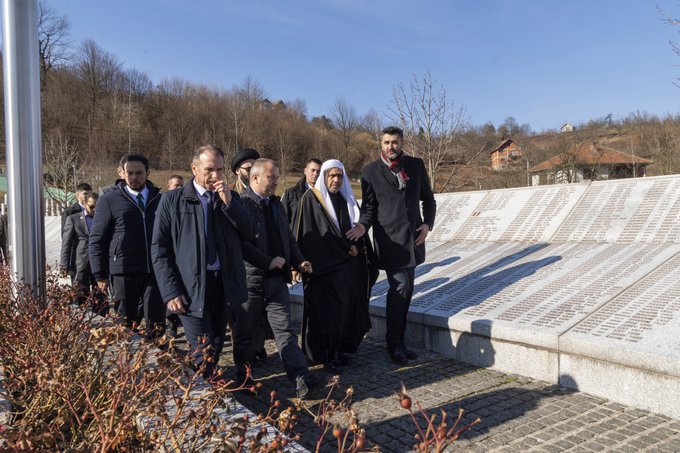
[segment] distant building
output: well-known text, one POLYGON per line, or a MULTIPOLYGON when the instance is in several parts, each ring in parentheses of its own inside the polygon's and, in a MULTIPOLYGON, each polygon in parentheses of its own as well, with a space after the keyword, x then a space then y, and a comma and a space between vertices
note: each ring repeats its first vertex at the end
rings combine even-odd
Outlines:
POLYGON ((572 146, 565 152, 555 156, 527 170, 531 177, 531 185, 570 183, 580 182, 586 180, 595 180, 618 179, 646 176, 646 167, 654 162, 653 161, 594 143, 586 143, 572 146))
POLYGON ((572 132, 575 130, 575 127, 569 123, 566 123, 561 126, 560 131, 561 133, 565 133, 572 132))
POLYGON ((285 103, 281 100, 278 100, 273 102, 266 98, 260 102, 261 107, 267 110, 285 110, 287 107, 285 103))
POLYGON ((493 170, 500 170, 518 165, 522 162, 522 148, 511 139, 507 139, 490 152, 491 156, 491 162, 493 170))

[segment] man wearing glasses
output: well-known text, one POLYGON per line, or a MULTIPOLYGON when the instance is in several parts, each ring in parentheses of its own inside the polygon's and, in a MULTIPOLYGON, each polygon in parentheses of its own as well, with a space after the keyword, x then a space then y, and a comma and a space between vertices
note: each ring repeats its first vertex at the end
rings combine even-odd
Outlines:
MULTIPOLYGON (((89 192, 81 199, 84 207, 83 211, 69 215, 65 220, 62 238, 61 257, 61 266, 69 271, 73 276, 73 284, 77 292, 77 302, 80 304, 84 303, 92 291, 92 286, 96 287, 96 281, 91 271, 88 253, 89 245, 89 238, 96 206, 99 195, 95 192, 89 192)), ((102 307, 94 307, 97 312, 104 311, 102 307)))
POLYGON ((235 174, 237 178, 232 188, 235 191, 240 194, 249 186, 249 173, 254 161, 260 158, 260 156, 257 150, 249 148, 244 148, 246 149, 239 150, 231 161, 230 169, 235 174))

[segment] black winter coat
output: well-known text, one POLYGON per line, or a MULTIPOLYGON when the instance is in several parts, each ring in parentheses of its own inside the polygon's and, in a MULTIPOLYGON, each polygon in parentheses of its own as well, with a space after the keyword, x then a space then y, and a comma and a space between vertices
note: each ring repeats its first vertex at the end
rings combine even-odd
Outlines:
POLYGON ((117 184, 112 190, 102 194, 98 200, 90 236, 89 253, 91 269, 97 281, 106 280, 110 275, 136 273, 152 273, 152 266, 150 250, 155 214, 160 198, 160 189, 147 182, 148 194, 145 210, 141 209, 127 191, 125 182, 117 184))
POLYGON ((288 221, 290 229, 294 230, 294 222, 297 217, 300 201, 305 192, 308 190, 305 176, 303 176, 296 185, 287 189, 281 198, 281 202, 285 211, 288 221))
POLYGON ((360 222, 367 228, 372 227, 375 253, 378 258, 377 267, 381 269, 393 270, 415 266, 425 261, 425 244, 416 246, 417 228, 424 223, 428 225, 431 232, 435 220, 436 204, 424 163, 421 159, 404 154, 403 161, 403 168, 409 178, 406 191, 399 191, 397 178, 380 159, 373 162, 364 167, 362 175, 362 201, 360 222))
MULTIPOLYGON (((158 207, 151 248, 154 270, 162 298, 165 303, 181 295, 185 296, 189 305, 187 315, 202 318, 204 310, 206 273, 205 236, 203 209, 192 180, 182 187, 164 194, 158 207)), ((232 307, 247 300, 245 271, 240 239, 254 240, 258 234, 255 223, 244 208, 238 194, 232 190, 232 200, 227 208, 217 196, 214 205, 219 257, 223 287, 227 305, 232 307)))
MULTIPOLYGON (((267 254, 268 247, 264 213, 261 198, 249 188, 240 194, 244 205, 257 224, 257 228, 260 233, 254 241, 242 241, 244 258, 246 262, 246 269, 247 283, 249 291, 259 292, 263 291, 265 275, 273 258, 267 254)), ((289 284, 292 280, 291 265, 299 271, 299 265, 305 260, 291 231, 282 205, 279 198, 271 195, 270 200, 277 229, 281 241, 286 262, 284 267, 285 279, 289 284)))

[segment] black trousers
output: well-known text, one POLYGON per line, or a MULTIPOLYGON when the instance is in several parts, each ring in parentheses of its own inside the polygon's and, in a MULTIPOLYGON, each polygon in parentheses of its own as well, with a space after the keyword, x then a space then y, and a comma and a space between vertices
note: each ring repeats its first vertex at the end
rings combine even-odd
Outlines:
MULTIPOLYGON (((194 316, 178 315, 184 329, 184 333, 191 348, 191 361, 198 370, 204 364, 206 366, 202 376, 209 378, 217 367, 227 333, 227 323, 231 317, 245 319, 244 304, 230 307, 224 296, 220 271, 208 271, 206 276, 205 299, 203 303, 203 317, 199 318, 194 316)), ((235 322, 232 334, 234 361, 236 365, 236 377, 240 382, 245 376, 245 364, 249 362, 243 347, 237 347, 239 339, 243 338, 241 331, 244 327, 235 322)))
POLYGON ((205 364, 204 377, 209 378, 217 366, 224 345, 229 314, 222 284, 220 271, 207 271, 203 316, 199 318, 182 314, 178 315, 190 346, 192 362, 197 369, 205 364))
POLYGON ((110 276, 115 309, 125 318, 126 323, 139 325, 143 318, 145 322, 150 335, 160 326, 164 326, 164 318, 165 310, 155 278, 153 274, 120 274, 110 276))
POLYGON ((414 288, 415 267, 410 267, 394 270, 386 270, 389 287, 386 298, 386 323, 387 327, 386 340, 388 351, 392 352, 396 349, 404 346, 404 335, 407 323, 407 315, 412 297, 414 288))
POLYGON ((296 333, 292 326, 290 311, 291 303, 287 285, 283 277, 274 277, 265 279, 263 288, 256 292, 249 289, 249 300, 244 306, 244 313, 236 313, 234 321, 234 350, 235 360, 237 355, 247 363, 252 362, 254 354, 254 339, 261 326, 262 319, 265 315, 272 329, 282 363, 289 379, 295 381, 305 375, 308 369, 305 355, 299 347, 296 333))

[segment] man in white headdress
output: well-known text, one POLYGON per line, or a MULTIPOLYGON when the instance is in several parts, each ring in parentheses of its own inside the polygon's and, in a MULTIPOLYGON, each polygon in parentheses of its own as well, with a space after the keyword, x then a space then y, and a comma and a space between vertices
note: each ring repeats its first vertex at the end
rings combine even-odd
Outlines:
POLYGON ((303 276, 304 292, 304 304, 302 334, 303 350, 314 363, 322 363, 329 372, 337 373, 350 361, 347 353, 355 353, 365 334, 371 327, 368 309, 371 284, 376 280, 369 270, 369 258, 372 253, 369 237, 364 236, 357 241, 351 241, 344 236, 359 220, 360 214, 358 205, 342 163, 337 160, 329 160, 324 162, 314 188, 306 192, 301 199, 294 229, 298 243, 303 254, 312 264, 314 272, 303 276))

